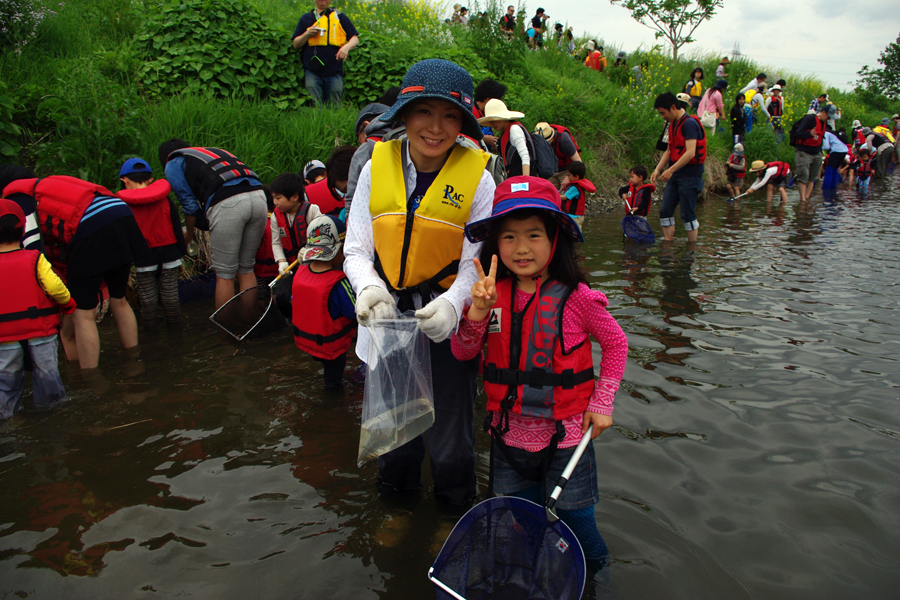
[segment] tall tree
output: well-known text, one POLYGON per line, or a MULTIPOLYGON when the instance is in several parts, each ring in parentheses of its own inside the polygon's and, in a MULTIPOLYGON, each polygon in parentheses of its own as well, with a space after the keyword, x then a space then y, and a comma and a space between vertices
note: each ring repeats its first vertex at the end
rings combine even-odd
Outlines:
POLYGON ((878 61, 884 68, 871 69, 866 64, 858 73, 859 77, 858 85, 871 92, 885 96, 893 100, 900 100, 900 34, 897 40, 888 45, 880 54, 878 61))
POLYGON ((723 0, 610 0, 611 4, 618 4, 631 11, 633 18, 650 29, 654 30, 656 38, 666 38, 672 46, 673 59, 677 59, 679 49, 684 45, 695 41, 691 36, 702 22, 709 19, 715 14, 715 10, 723 5, 723 0))

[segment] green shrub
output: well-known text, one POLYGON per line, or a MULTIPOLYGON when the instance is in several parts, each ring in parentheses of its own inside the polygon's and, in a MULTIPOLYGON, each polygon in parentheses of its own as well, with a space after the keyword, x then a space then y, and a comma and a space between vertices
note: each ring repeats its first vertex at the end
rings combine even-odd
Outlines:
POLYGON ((302 84, 302 65, 299 53, 292 51, 288 36, 269 27, 251 2, 243 0, 164 0, 156 6, 148 6, 148 15, 135 39, 136 49, 146 60, 140 71, 140 78, 151 96, 157 97, 178 92, 198 93, 210 97, 244 96, 271 100, 278 108, 300 107, 308 97, 302 84))
POLYGON ((21 146, 19 140, 22 130, 13 122, 14 104, 12 97, 6 94, 6 85, 0 82, 0 159, 11 160, 18 156, 21 146))
POLYGON ((137 103, 140 99, 128 88, 110 84, 89 64, 75 64, 65 79, 55 82, 57 93, 44 99, 38 109, 39 116, 49 119, 55 125, 49 136, 37 147, 37 168, 44 173, 68 174, 109 186, 116 184, 118 168, 126 157, 132 156, 141 143, 141 133, 138 127, 142 112, 137 103))

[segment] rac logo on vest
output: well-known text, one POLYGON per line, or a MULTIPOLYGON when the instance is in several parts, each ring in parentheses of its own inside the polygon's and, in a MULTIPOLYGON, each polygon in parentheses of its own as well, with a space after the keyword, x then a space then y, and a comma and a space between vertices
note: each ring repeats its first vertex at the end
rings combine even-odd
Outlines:
POLYGON ((454 208, 461 209, 461 203, 464 202, 464 194, 454 193, 454 189, 452 185, 446 184, 444 191, 444 198, 441 204, 453 206, 454 208))

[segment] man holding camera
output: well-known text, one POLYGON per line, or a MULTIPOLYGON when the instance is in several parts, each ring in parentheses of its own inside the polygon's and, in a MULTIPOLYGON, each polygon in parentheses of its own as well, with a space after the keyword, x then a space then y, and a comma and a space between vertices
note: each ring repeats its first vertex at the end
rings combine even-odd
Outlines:
POLYGON ((330 0, 315 0, 315 10, 305 14, 301 17, 295 30, 292 41, 293 49, 302 50, 303 63, 305 71, 304 85, 317 106, 326 103, 337 106, 341 103, 343 91, 343 61, 347 58, 350 51, 359 44, 358 32, 348 17, 340 11, 330 8, 330 0))

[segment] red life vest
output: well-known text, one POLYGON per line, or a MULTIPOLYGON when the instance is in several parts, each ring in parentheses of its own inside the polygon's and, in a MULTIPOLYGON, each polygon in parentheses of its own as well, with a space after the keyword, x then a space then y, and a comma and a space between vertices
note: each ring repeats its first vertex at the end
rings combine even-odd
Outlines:
POLYGON ((585 215, 586 194, 596 191, 595 185, 591 182, 585 179, 571 182, 571 186, 575 186, 579 191, 579 197, 575 200, 571 200, 564 196, 561 197, 561 210, 571 215, 581 216, 585 215))
POLYGON ((36 250, 20 250, 10 252, 0 253, 0 272, 7 287, 7 291, 0 295, 0 343, 11 342, 53 335, 57 334, 60 321, 58 304, 48 296, 41 286, 37 274, 37 266, 40 253, 36 250), (14 287, 15 293, 10 292, 10 287, 14 287))
POLYGON ((814 128, 805 131, 814 131, 816 138, 811 137, 798 140, 798 145, 816 148, 822 146, 823 141, 827 126, 826 122, 821 120, 817 116, 813 116, 815 123, 814 128))
POLYGON ((771 117, 779 117, 783 115, 783 102, 784 100, 782 96, 776 96, 772 95, 768 111, 771 117))
MULTIPOLYGON (((633 209, 639 207, 638 203, 643 189, 650 188, 651 193, 657 188, 651 183, 645 183, 635 188, 633 184, 629 183, 629 189, 626 196, 627 197, 628 205, 633 209)), ((649 213, 649 204, 645 212, 637 212, 632 214, 644 217, 649 213)), ((629 214, 631 214, 629 209, 629 214)))
POLYGON ((694 119, 700 127, 702 137, 696 140, 696 147, 694 157, 690 160, 688 164, 704 164, 706 156, 706 134, 698 117, 685 113, 682 117, 675 122, 670 124, 669 143, 670 159, 670 164, 676 163, 686 151, 686 140, 683 134, 683 127, 687 119, 694 119))
POLYGON ((176 244, 176 239, 172 228, 171 211, 171 206, 168 200, 168 195, 171 190, 170 184, 165 179, 160 179, 143 188, 121 190, 116 195, 130 207, 149 247, 154 248, 176 244))
POLYGON ((24 179, 13 181, 4 188, 3 194, 22 193, 35 198, 38 223, 45 246, 45 253, 53 265, 64 271, 67 258, 67 246, 74 236, 87 207, 99 196, 115 197, 114 193, 102 186, 68 176, 51 176, 43 179, 24 179))
POLYGON ((327 178, 313 184, 309 185, 305 188, 307 197, 310 203, 317 205, 323 215, 337 216, 345 206, 345 199, 335 195, 328 183, 327 178))
POLYGON ((194 192, 202 208, 206 209, 206 204, 210 198, 221 186, 230 181, 243 177, 250 177, 258 180, 260 178, 235 156, 227 151, 216 148, 195 147, 175 150, 169 154, 167 161, 179 156, 199 160, 200 169, 196 176, 187 174, 195 171, 186 166, 185 175, 189 185, 194 192))
MULTIPOLYGON (((737 169, 732 167, 728 167, 729 171, 734 174, 737 178, 741 179, 745 177, 746 173, 746 158, 743 168, 737 169)), ((737 158, 737 155, 731 154, 728 160, 729 163, 736 163, 735 158, 737 158)), ((743 155, 740 156, 743 157, 743 155)))
POLYGON ((540 286, 540 299, 532 295, 523 311, 514 314, 515 290, 512 277, 497 282, 497 302, 491 311, 488 329, 484 377, 484 387, 488 397, 487 408, 490 412, 509 410, 515 414, 559 420, 585 412, 594 388, 592 355, 589 338, 574 348, 564 349, 562 338, 562 319, 566 301, 574 289, 551 279, 540 286))
POLYGON ((280 239, 285 255, 289 262, 293 262, 299 252, 306 244, 306 236, 308 225, 308 214, 310 203, 305 201, 299 209, 293 221, 293 225, 289 225, 286 215, 279 209, 275 208, 274 213, 276 217, 279 229, 280 239))
POLYGON ((556 131, 552 141, 550 143, 558 159, 558 170, 560 171, 564 170, 572 161, 573 160, 560 149, 560 138, 562 133, 568 133, 571 139, 576 148, 576 152, 580 153, 580 149, 574 136, 566 127, 555 124, 550 124, 550 127, 556 131))
POLYGON ((857 169, 857 176, 860 178, 866 178, 870 176, 873 170, 873 158, 865 159, 860 158, 860 163, 857 169))
POLYGON ((266 225, 259 249, 257 251, 255 258, 254 273, 257 277, 262 278, 274 277, 279 274, 278 267, 273 254, 270 220, 267 218, 266 225))
POLYGON ((766 169, 777 167, 777 170, 773 176, 773 178, 782 178, 786 176, 790 171, 790 165, 787 163, 779 161, 774 161, 766 164, 766 169))
POLYGON ((292 317, 294 340, 297 347, 315 357, 327 360, 332 360, 346 353, 350 347, 357 325, 356 321, 343 316, 333 319, 328 310, 328 300, 334 286, 346 277, 343 271, 335 269, 320 273, 315 273, 310 270, 308 265, 301 265, 294 277, 292 289, 294 307, 292 317))

